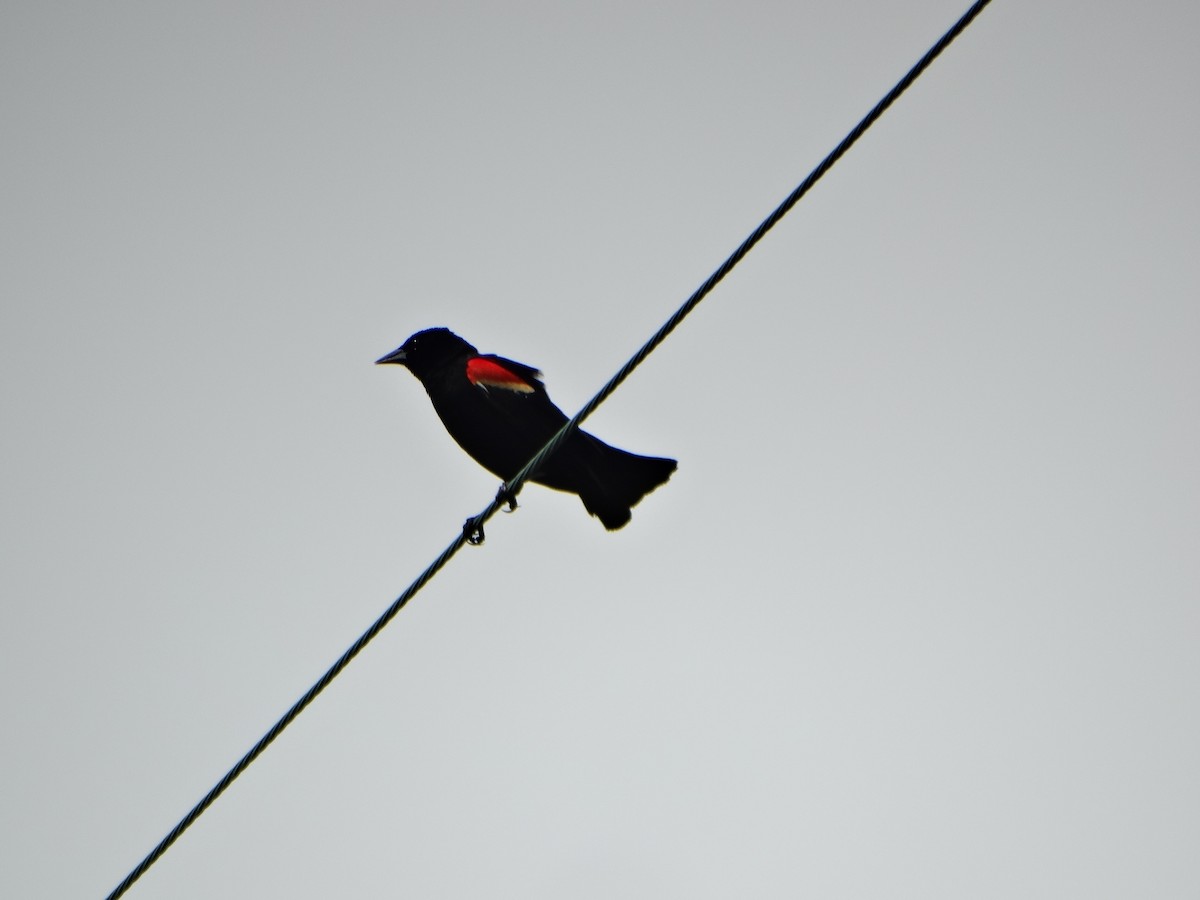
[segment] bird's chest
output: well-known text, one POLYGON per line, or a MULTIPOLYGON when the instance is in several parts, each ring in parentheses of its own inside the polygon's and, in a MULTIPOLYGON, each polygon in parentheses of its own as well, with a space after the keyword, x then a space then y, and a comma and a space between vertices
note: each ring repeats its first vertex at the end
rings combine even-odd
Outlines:
POLYGON ((528 418, 525 408, 528 404, 526 396, 470 384, 465 378, 446 382, 428 391, 435 409, 450 435, 464 448, 475 457, 502 439, 509 443, 524 430, 521 423, 528 418))

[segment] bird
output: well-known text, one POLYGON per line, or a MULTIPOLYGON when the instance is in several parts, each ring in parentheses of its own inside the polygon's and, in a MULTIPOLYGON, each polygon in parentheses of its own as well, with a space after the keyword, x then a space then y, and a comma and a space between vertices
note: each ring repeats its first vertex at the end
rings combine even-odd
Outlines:
MULTIPOLYGON (((536 368, 494 354, 480 354, 476 347, 443 326, 413 333, 400 347, 377 360, 376 365, 392 364, 404 366, 421 382, 448 433, 469 456, 507 484, 569 419, 551 400, 536 368)), ((639 455, 608 445, 587 432, 577 429, 531 477, 532 481, 557 490, 578 494, 586 510, 609 530, 620 529, 630 521, 632 507, 671 476, 678 466, 675 459, 639 455)))

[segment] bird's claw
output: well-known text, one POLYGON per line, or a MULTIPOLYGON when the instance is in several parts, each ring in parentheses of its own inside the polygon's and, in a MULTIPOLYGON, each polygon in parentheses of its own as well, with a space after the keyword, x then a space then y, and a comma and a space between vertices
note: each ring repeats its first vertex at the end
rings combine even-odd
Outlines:
POLYGON ((498 492, 496 500, 508 506, 506 512, 515 512, 518 507, 516 496, 509 487, 507 483, 502 483, 498 492))
POLYGON ((485 541, 485 535, 483 527, 482 516, 474 516, 466 520, 463 527, 463 532, 466 542, 473 546, 479 546, 485 541))
MULTIPOLYGON (((480 545, 486 540, 483 526, 484 514, 467 519, 463 527, 463 532, 466 542, 474 547, 480 545)), ((507 505, 507 512, 514 512, 517 508, 516 495, 511 490, 506 483, 502 483, 496 498, 497 502, 507 505)))

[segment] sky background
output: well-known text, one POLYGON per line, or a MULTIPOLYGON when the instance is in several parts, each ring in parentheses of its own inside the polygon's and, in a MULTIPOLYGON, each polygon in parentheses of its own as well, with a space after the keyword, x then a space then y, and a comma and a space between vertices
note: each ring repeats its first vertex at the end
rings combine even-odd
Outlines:
MULTIPOLYGON (((130 892, 129 897, 455 897, 1195 898, 1200 892, 1200 197, 1196 4, 998 0, 590 421, 588 429, 627 449, 679 458, 679 472, 611 535, 572 497, 530 486, 517 513, 494 518, 483 548, 466 548, 130 892)), ((964 11, 966 0, 733 3, 4 3, 0 10, 0 547, 0 897, 104 897, 493 497, 497 482, 453 445, 411 375, 371 363, 420 328, 446 324, 480 347, 540 367, 558 404, 576 411, 964 11)))

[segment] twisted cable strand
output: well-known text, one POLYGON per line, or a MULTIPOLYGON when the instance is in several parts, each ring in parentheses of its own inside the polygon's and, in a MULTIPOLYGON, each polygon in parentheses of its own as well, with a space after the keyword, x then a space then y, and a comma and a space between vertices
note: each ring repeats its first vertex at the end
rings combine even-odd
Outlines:
POLYGON ((532 475, 666 338, 707 295, 794 206, 992 0, 978 0, 967 11, 794 190, 652 336, 575 416, 571 418, 501 491, 495 498, 450 544, 325 673, 174 827, 106 898, 118 900, 281 733, 436 574, 468 542, 472 523, 482 532, 482 526, 523 487, 532 475))

